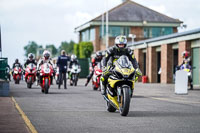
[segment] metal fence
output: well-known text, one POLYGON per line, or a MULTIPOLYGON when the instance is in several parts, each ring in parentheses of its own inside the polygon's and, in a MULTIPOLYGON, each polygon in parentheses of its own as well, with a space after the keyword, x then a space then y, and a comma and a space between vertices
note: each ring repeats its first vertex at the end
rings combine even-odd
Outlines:
POLYGON ((0 79, 7 80, 7 70, 8 62, 8 58, 0 58, 0 79))
POLYGON ((82 78, 86 78, 89 73, 89 68, 90 58, 85 58, 87 59, 78 59, 81 67, 81 71, 79 77, 82 78))

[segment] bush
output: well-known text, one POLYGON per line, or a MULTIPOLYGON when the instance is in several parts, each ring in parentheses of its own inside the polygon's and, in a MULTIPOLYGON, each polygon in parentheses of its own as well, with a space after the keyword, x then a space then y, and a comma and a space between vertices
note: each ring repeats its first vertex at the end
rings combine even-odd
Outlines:
POLYGON ((79 45, 79 57, 82 58, 89 58, 91 55, 93 51, 93 46, 92 42, 80 42, 79 45))
POLYGON ((74 44, 73 49, 74 54, 79 58, 80 58, 79 49, 79 44, 74 44))

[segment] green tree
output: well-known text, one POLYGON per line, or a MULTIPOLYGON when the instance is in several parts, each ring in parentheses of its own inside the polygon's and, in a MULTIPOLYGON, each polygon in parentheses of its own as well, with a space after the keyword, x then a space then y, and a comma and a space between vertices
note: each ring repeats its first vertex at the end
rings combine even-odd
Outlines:
POLYGON ((46 49, 51 49, 52 55, 52 56, 56 56, 57 52, 57 51, 56 47, 52 44, 48 45, 46 45, 46 49))
POLYGON ((24 48, 25 52, 25 56, 28 56, 29 53, 32 53, 36 55, 37 51, 38 45, 37 43, 33 41, 29 41, 28 43, 24 48))
POLYGON ((80 58, 89 58, 91 55, 93 51, 93 46, 92 42, 81 42, 79 45, 79 50, 80 58))
POLYGON ((73 53, 73 50, 75 42, 71 40, 70 42, 64 41, 65 42, 61 42, 61 46, 59 48, 59 53, 62 49, 63 50, 67 51, 65 52, 71 54, 73 53))
POLYGON ((73 50, 75 42, 71 40, 69 43, 69 45, 66 52, 69 53, 71 53, 72 55, 73 51, 73 50))

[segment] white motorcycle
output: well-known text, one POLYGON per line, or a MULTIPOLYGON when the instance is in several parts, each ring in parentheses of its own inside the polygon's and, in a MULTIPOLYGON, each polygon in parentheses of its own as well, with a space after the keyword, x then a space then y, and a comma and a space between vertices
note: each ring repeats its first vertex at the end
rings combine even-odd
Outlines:
POLYGON ((71 69, 70 70, 69 77, 70 81, 70 85, 72 86, 74 86, 72 85, 77 86, 78 78, 79 74, 81 71, 81 69, 79 65, 75 64, 73 64, 71 69))

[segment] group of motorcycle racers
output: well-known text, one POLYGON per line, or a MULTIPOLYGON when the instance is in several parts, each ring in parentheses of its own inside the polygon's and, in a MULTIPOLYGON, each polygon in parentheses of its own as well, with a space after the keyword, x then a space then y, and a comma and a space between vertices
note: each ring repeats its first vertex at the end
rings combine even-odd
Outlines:
MULTIPOLYGON (((127 40, 126 36, 120 35, 115 38, 115 45, 106 50, 104 55, 101 51, 96 52, 95 57, 92 58, 90 68, 90 72, 88 76, 85 85, 86 87, 92 78, 92 83, 94 91, 95 90, 99 89, 107 103, 107 110, 110 112, 115 112, 115 110, 119 110, 120 114, 123 116, 127 115, 129 110, 130 98, 132 97, 134 88, 134 84, 137 80, 139 76, 142 76, 142 73, 139 68, 138 64, 134 55, 133 51, 127 47, 127 40)), ((63 80, 64 80, 64 88, 67 89, 66 79, 67 80, 66 76, 68 73, 68 78, 70 78, 70 85, 73 85, 73 78, 76 86, 78 79, 78 75, 80 72, 80 66, 76 56, 71 54, 71 57, 67 56, 64 50, 61 51, 61 55, 58 57, 56 65, 54 65, 50 57, 50 52, 46 50, 43 53, 43 57, 36 63, 33 53, 28 54, 28 58, 24 64, 25 72, 25 81, 28 83, 30 79, 28 78, 28 72, 27 68, 30 64, 36 66, 30 70, 35 70, 35 77, 33 76, 31 80, 38 82, 41 86, 43 92, 48 94, 48 89, 51 84, 53 84, 53 77, 56 77, 56 75, 60 75, 57 78, 59 90, 63 80), (77 69, 77 74, 73 76, 72 68, 79 69, 79 72, 77 69)), ((183 56, 184 56, 184 60, 180 67, 176 67, 179 69, 185 69, 182 67, 189 67, 189 59, 188 52, 185 52, 183 56)), ((13 66, 13 73, 12 71, 13 78, 16 78, 14 72, 16 67, 21 68, 21 74, 23 69, 22 65, 19 62, 17 58, 13 66)), ((191 83, 192 85, 192 79, 190 79, 191 83)))
MULTIPOLYGON (((48 90, 51 84, 53 84, 53 77, 54 79, 56 75, 57 76, 57 80, 58 88, 60 89, 61 84, 63 84, 62 80, 63 82, 64 80, 64 88, 67 89, 67 83, 66 85, 67 79, 66 74, 68 71, 68 75, 70 75, 71 75, 70 69, 71 71, 74 64, 75 65, 76 65, 79 70, 78 74, 79 72, 80 74, 80 66, 77 58, 75 55, 71 55, 71 59, 69 56, 67 56, 64 50, 61 51, 61 55, 58 58, 56 64, 54 63, 50 57, 50 52, 47 50, 46 49, 43 53, 43 57, 39 59, 37 63, 36 62, 35 58, 34 60, 34 55, 33 53, 29 53, 28 55, 28 59, 25 61, 24 66, 24 67, 21 65, 18 59, 16 59, 12 67, 12 75, 14 80, 16 84, 19 84, 19 82, 23 76, 24 75, 26 83, 28 88, 31 88, 31 85, 36 81, 37 86, 39 84, 40 84, 42 88, 42 92, 48 93, 48 90), (58 73, 58 75, 55 74, 58 73), (68 65, 69 63, 69 67, 68 65)), ((70 76, 69 77, 71 83, 72 78, 70 76)))

